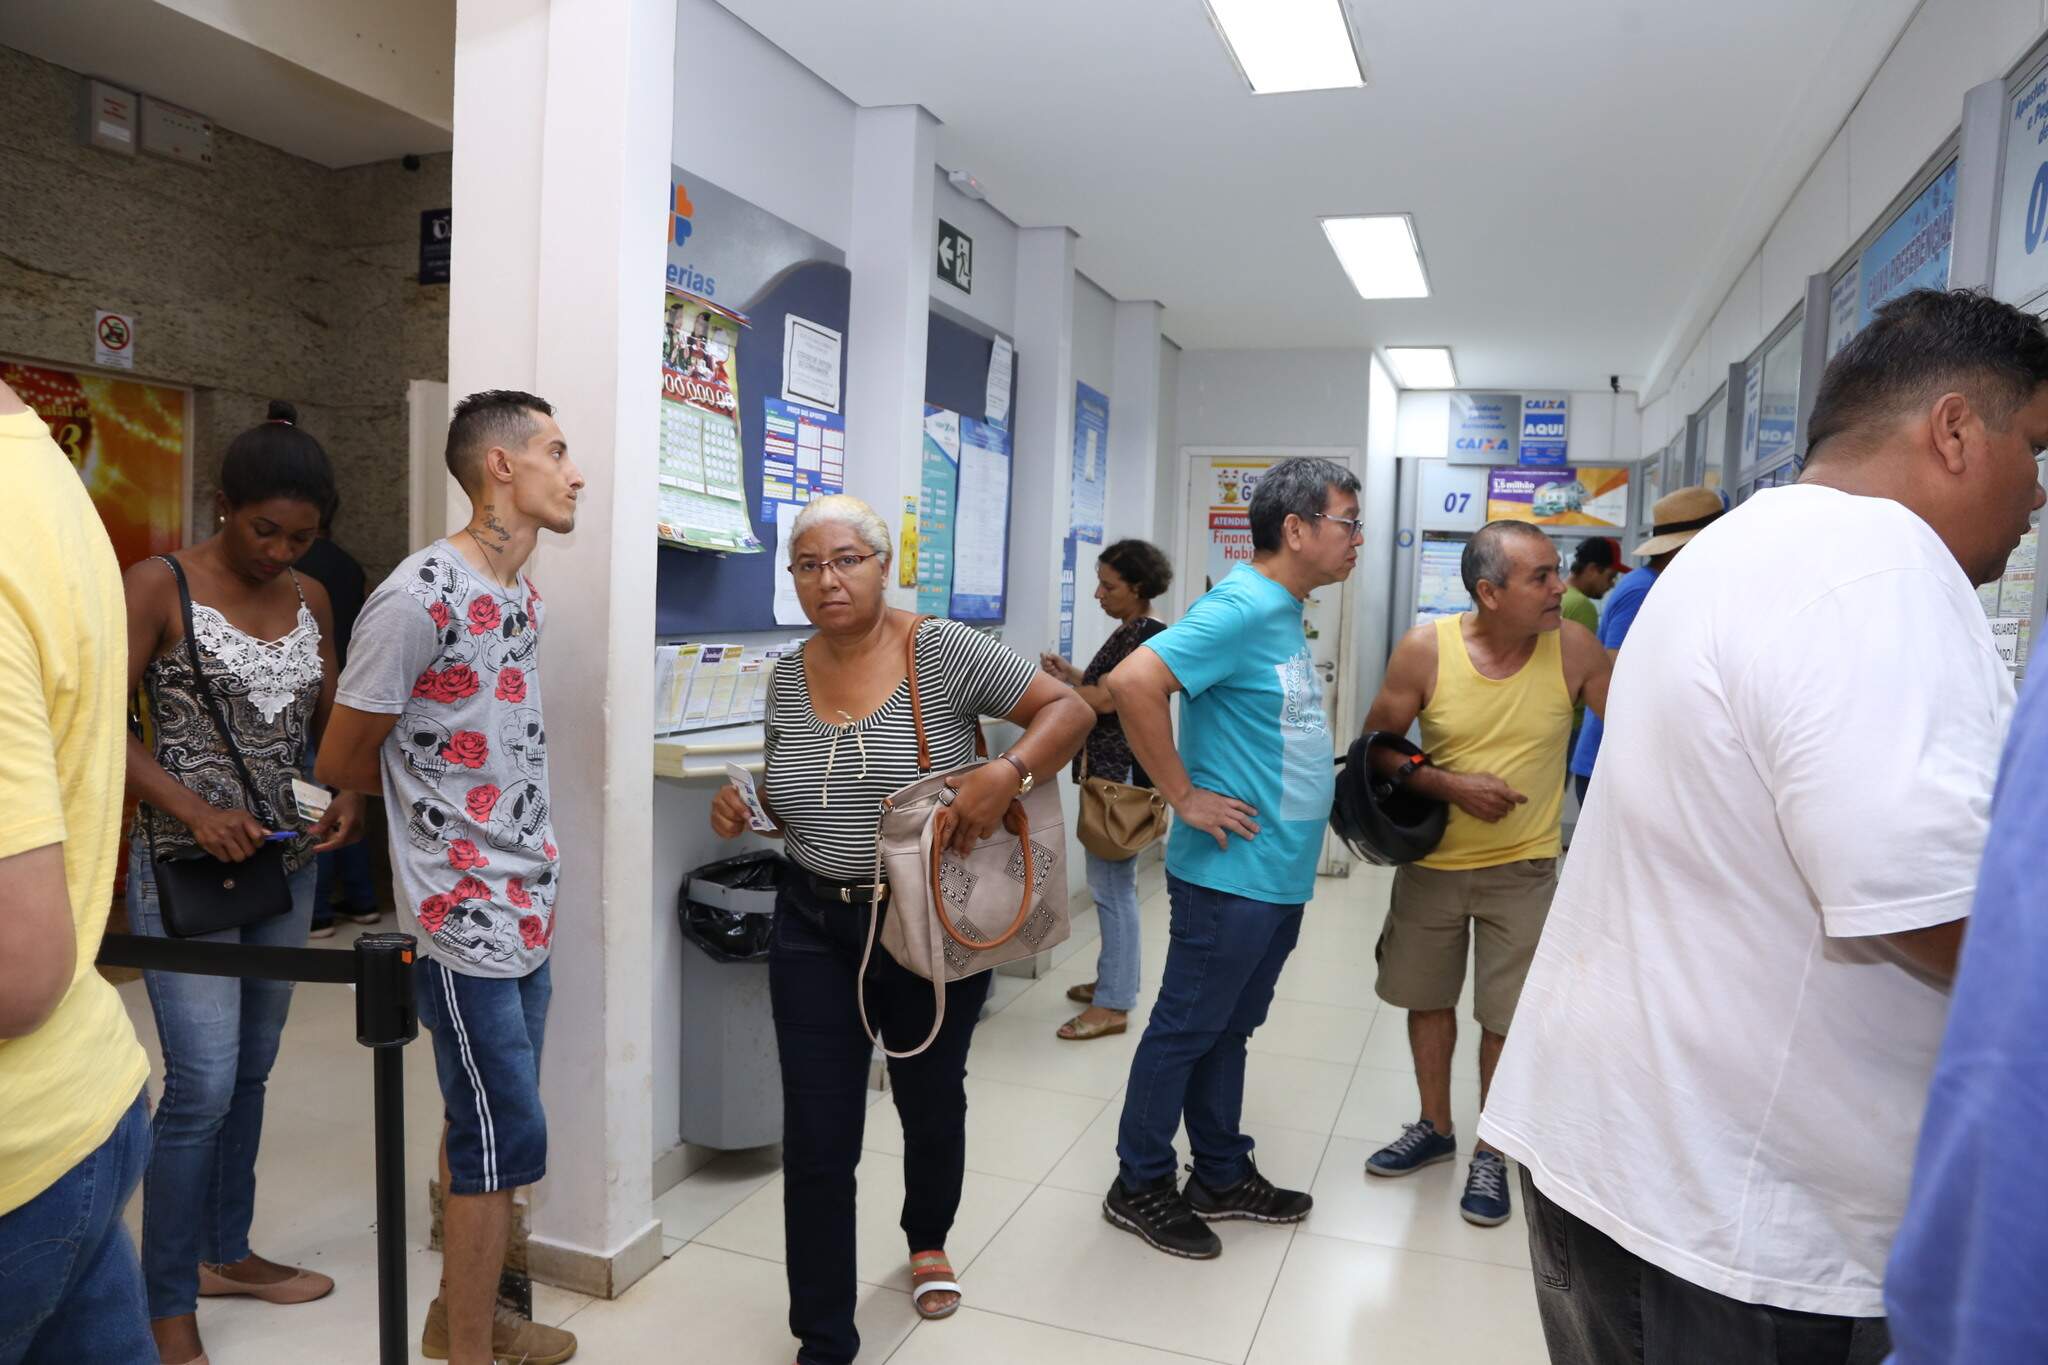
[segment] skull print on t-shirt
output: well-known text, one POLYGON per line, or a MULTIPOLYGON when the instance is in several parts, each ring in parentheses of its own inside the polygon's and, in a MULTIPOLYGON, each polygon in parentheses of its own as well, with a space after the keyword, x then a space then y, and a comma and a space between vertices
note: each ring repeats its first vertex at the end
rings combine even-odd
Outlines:
POLYGON ((477 574, 445 540, 411 557, 371 596, 359 618, 337 700, 353 708, 398 716, 382 755, 395 878, 407 918, 430 956, 472 976, 524 976, 546 959, 553 935, 558 866, 552 828, 538 657, 541 596, 523 576, 516 591, 502 589, 477 574))

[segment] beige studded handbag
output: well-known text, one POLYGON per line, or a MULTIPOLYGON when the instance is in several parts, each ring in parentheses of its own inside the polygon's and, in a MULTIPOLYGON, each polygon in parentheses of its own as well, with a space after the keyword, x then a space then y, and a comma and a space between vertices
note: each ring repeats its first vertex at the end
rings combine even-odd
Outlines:
POLYGON ((1158 790, 1091 775, 1085 747, 1081 759, 1081 786, 1077 838, 1087 852, 1106 862, 1121 862, 1132 858, 1168 833, 1168 803, 1158 790))
POLYGON ((947 772, 933 772, 925 731, 916 658, 916 637, 927 617, 919 617, 909 633, 907 673, 921 778, 885 797, 878 834, 877 880, 887 876, 887 916, 882 903, 873 904, 860 978, 860 1009, 869 1038, 891 1057, 905 1058, 921 1054, 936 1038, 945 1020, 945 984, 1042 952, 1066 940, 1071 930, 1065 864, 1065 832, 1056 772, 1012 802, 1000 829, 962 856, 948 847, 956 824, 948 780, 963 777, 988 762, 986 744, 977 727, 977 760, 947 772), (906 1052, 890 1051, 868 1022, 864 993, 867 968, 877 941, 898 964, 933 984, 935 1018, 926 1040, 906 1052))

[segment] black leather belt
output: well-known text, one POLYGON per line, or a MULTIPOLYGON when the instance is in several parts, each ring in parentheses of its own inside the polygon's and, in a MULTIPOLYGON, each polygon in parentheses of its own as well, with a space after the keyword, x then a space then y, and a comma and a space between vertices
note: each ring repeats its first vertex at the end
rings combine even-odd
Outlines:
POLYGON ((819 876, 792 864, 795 874, 803 886, 816 898, 824 901, 858 905, 868 905, 886 901, 889 891, 887 883, 846 882, 819 876))

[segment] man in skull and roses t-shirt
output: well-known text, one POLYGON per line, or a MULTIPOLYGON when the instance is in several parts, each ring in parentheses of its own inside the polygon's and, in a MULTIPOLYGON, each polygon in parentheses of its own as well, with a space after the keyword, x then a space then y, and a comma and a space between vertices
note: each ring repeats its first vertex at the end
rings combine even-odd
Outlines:
POLYGON ((429 1359, 512 1359, 554 1365, 575 1354, 572 1334, 495 1311, 495 1290, 511 1220, 511 1190, 543 1178, 548 1148, 538 1074, 551 988, 549 960, 557 907, 559 863, 552 827, 538 654, 544 607, 524 568, 541 531, 571 531, 582 479, 548 403, 528 393, 492 390, 463 399, 450 426, 446 463, 475 505, 469 526, 401 563, 362 608, 318 763, 320 780, 385 797, 397 903, 422 948, 415 979, 419 1019, 432 1035, 445 1115, 444 1286, 427 1315, 421 1350, 429 1359))
POLYGON ((401 907, 429 956, 468 976, 525 977, 545 960, 552 936, 558 860, 549 819, 546 749, 536 655, 543 610, 539 594, 522 575, 517 593, 501 591, 472 571, 452 544, 443 540, 412 556, 372 595, 359 620, 356 646, 336 699, 364 711, 401 710, 382 755, 394 874, 401 907))

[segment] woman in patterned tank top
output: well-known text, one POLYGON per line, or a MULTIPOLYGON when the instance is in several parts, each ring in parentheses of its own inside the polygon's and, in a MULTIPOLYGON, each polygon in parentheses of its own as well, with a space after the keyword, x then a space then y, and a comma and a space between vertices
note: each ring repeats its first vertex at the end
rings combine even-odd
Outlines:
MULTIPOLYGON (((232 441, 220 468, 216 534, 174 556, 189 582, 198 659, 257 790, 248 791, 195 677, 177 582, 165 559, 142 560, 125 573, 131 688, 145 687, 153 746, 129 738, 128 794, 141 803, 126 890, 131 930, 164 935, 153 860, 201 852, 231 863, 244 862, 276 835, 289 835, 284 857, 293 901, 289 912, 205 940, 296 947, 307 942, 316 878, 313 856, 360 837, 361 797, 338 796, 318 823, 302 830, 291 790, 327 717, 336 682, 329 598, 318 582, 291 572, 336 494, 330 464, 320 444, 298 428, 290 404, 272 403, 269 420, 232 441)), ((152 1158, 144 1182, 142 1257, 150 1317, 162 1362, 203 1360, 195 1313, 197 1295, 243 1295, 274 1303, 303 1303, 332 1291, 329 1277, 259 1258, 248 1245, 267 1076, 278 1049, 293 986, 287 982, 149 971, 145 977, 164 1056, 164 1086, 152 1122, 152 1158)))

